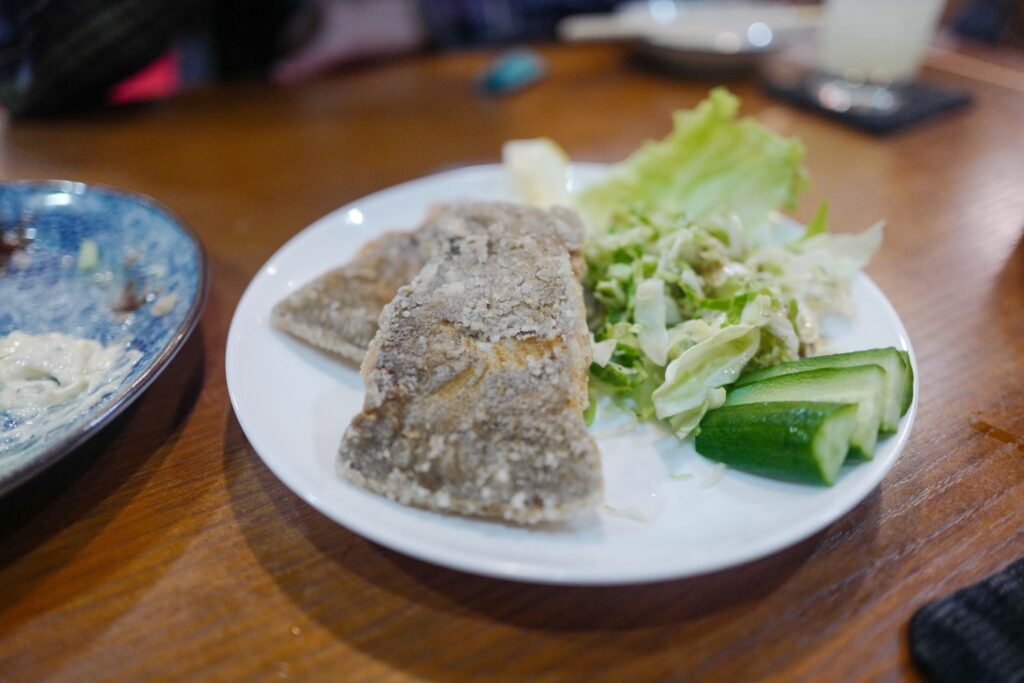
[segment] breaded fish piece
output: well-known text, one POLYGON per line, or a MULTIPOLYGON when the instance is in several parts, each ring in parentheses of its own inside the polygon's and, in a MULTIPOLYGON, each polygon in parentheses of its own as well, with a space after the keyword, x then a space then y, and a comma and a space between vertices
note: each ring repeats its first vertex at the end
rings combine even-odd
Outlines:
POLYGON ((435 510, 525 523, 564 520, 598 503, 603 493, 599 453, 584 424, 590 349, 582 291, 571 263, 564 236, 583 229, 574 213, 509 205, 481 203, 451 207, 435 219, 433 254, 420 273, 383 309, 378 332, 362 365, 366 394, 363 410, 348 427, 339 449, 338 470, 348 481, 399 502, 435 510))
POLYGON ((548 220, 539 224, 524 223, 514 219, 528 208, 513 204, 468 202, 435 208, 421 228, 412 232, 389 232, 365 245, 349 263, 323 274, 294 292, 277 304, 272 311, 271 322, 273 326, 315 346, 338 354, 352 361, 360 362, 376 331, 380 313, 402 285, 408 284, 437 249, 451 236, 464 235, 479 229, 494 217, 494 212, 499 211, 522 230, 540 229, 552 231, 570 248, 576 273, 582 277, 584 265, 581 252, 584 233, 582 224, 572 211, 557 208, 548 220))
POLYGON ((271 317, 273 326, 318 347, 338 354, 357 363, 361 361, 377 330, 378 319, 383 308, 395 295, 399 287, 411 281, 425 263, 417 232, 388 232, 363 246, 351 262, 324 274, 297 290, 274 306, 271 317))
POLYGON ((444 249, 452 238, 465 236, 484 231, 496 224, 501 224, 505 232, 512 235, 547 235, 555 238, 569 254, 572 269, 579 279, 585 274, 585 262, 582 255, 582 249, 585 236, 585 227, 579 215, 575 211, 562 207, 554 207, 546 211, 522 204, 507 202, 464 201, 452 203, 435 208, 417 232, 421 253, 425 262, 440 250, 444 249))

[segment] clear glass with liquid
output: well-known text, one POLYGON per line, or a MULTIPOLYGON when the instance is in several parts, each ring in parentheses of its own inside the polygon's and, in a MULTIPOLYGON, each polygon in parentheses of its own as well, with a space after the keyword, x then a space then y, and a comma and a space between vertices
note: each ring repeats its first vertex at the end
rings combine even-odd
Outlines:
POLYGON ((819 67, 822 72, 851 82, 883 86, 911 81, 915 78, 944 6, 944 0, 826 0, 823 26, 819 41, 819 67))

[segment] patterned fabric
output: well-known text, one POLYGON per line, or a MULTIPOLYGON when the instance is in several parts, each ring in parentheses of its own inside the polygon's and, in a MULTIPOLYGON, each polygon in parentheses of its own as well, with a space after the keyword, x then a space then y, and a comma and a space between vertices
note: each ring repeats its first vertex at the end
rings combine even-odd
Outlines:
POLYGON ((914 614, 910 626, 910 642, 914 661, 931 679, 940 683, 969 682, 976 683, 1024 683, 1024 557, 1000 572, 977 584, 927 605, 914 614))

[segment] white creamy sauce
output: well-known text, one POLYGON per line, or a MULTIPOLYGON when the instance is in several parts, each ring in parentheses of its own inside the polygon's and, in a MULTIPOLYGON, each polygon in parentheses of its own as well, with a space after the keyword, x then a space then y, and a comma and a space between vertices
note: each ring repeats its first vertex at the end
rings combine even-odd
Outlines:
POLYGON ((77 416, 117 389, 142 354, 121 345, 105 347, 95 340, 77 338, 57 333, 33 335, 15 331, 0 339, 0 411, 7 411, 13 419, 13 428, 0 434, 0 452, 41 436, 77 416))

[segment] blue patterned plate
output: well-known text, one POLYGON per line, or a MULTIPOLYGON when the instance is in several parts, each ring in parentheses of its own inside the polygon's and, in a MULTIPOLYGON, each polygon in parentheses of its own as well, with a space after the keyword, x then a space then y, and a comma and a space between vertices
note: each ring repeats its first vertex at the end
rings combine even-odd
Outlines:
POLYGON ((106 346, 120 346, 130 360, 116 379, 98 390, 78 408, 68 407, 58 418, 59 405, 31 417, 17 410, 0 410, 0 494, 9 491, 78 446, 134 401, 170 362, 197 323, 207 291, 206 257, 195 235, 169 211, 148 197, 118 190, 64 181, 0 183, 0 339, 17 330, 33 335, 53 332, 95 340, 106 346))

